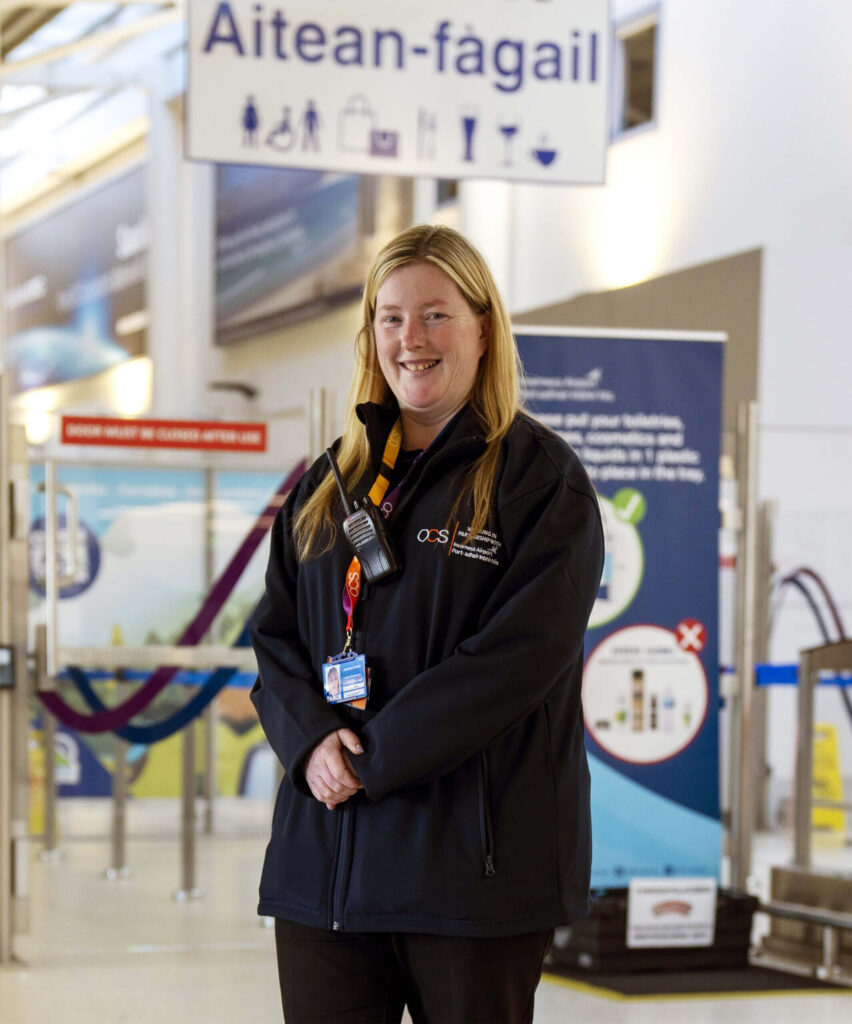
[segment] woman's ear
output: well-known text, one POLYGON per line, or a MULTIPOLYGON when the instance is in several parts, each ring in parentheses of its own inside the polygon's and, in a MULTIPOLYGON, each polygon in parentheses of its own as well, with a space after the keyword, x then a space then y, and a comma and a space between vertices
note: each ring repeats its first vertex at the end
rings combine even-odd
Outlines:
POLYGON ((487 311, 480 316, 480 335, 479 339, 481 346, 480 356, 482 355, 490 345, 491 335, 492 320, 490 311, 487 311))

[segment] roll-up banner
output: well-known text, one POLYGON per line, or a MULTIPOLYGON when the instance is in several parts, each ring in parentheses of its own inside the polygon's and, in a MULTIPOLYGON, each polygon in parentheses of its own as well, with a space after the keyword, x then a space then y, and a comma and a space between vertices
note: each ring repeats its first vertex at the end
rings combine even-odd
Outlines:
POLYGON ((232 0, 189 4, 187 149, 191 159, 373 174, 457 178, 480 177, 566 183, 603 183, 608 136, 607 97, 610 25, 608 0, 573 0, 569 3, 520 0, 292 0, 288 3, 232 0))
POLYGON ((724 334, 520 327, 516 334, 525 372, 525 400, 530 411, 572 445, 584 463, 598 494, 604 525, 606 548, 604 571, 586 640, 583 697, 587 744, 592 780, 593 853, 592 884, 595 888, 624 887, 632 877, 679 876, 720 876, 721 834, 718 776, 718 479, 724 334))

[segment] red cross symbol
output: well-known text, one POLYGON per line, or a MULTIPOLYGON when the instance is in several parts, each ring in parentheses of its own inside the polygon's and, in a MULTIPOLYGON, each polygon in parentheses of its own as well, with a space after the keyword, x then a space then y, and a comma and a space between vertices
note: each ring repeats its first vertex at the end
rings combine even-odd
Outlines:
POLYGON ((706 644, 706 630, 702 623, 697 620, 685 619, 678 624, 675 631, 679 647, 686 651, 701 652, 706 644))

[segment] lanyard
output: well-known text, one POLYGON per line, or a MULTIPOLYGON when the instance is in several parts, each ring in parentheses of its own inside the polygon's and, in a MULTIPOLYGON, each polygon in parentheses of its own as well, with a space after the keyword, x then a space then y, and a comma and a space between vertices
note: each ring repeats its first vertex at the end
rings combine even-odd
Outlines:
MULTIPOLYGON (((402 439, 402 430, 401 419, 397 419, 388 437, 383 454, 380 469, 369 493, 370 500, 387 518, 395 505, 405 479, 401 482, 385 500, 393 471, 400 451, 402 439)), ((354 556, 347 570, 342 599, 343 609, 347 617, 344 653, 348 653, 351 647, 353 624, 353 616, 361 593, 361 567, 359 559, 354 556)))

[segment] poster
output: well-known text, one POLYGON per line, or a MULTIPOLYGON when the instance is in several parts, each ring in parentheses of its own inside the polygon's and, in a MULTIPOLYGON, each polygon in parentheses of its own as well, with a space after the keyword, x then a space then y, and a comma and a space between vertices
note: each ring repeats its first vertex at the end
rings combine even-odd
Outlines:
POLYGON ((571 4, 530 0, 362 0, 298 0, 283 7, 241 0, 189 6, 187 148, 191 159, 360 173, 455 178, 481 177, 559 183, 603 183, 607 140, 610 24, 608 0, 572 0, 571 4))
POLYGON ((592 778, 593 888, 623 887, 633 877, 684 876, 718 877, 722 849, 718 781, 718 465, 720 451, 722 335, 520 328, 516 335, 525 371, 525 401, 532 412, 574 447, 587 469, 600 499, 606 549, 603 576, 586 638, 583 696, 587 748, 592 778))
POLYGON ((222 345, 269 332, 322 314, 359 298, 374 253, 409 222, 409 213, 397 182, 391 179, 305 170, 224 164, 216 167, 216 342, 222 345))
POLYGON ((5 244, 5 332, 4 361, 13 393, 96 374, 145 351, 147 252, 148 237, 144 214, 144 168, 140 167, 102 184, 63 207, 13 234, 5 244))

